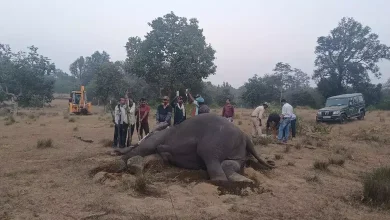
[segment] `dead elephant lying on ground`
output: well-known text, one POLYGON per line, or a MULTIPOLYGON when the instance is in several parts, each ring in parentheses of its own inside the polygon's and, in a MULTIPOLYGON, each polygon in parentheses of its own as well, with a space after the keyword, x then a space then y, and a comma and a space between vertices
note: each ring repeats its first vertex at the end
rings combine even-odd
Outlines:
POLYGON ((224 118, 215 114, 209 113, 196 116, 185 121, 180 124, 161 131, 157 131, 147 137, 138 145, 133 148, 115 149, 116 153, 123 154, 122 158, 125 164, 125 168, 127 168, 127 162, 129 158, 139 155, 143 157, 152 154, 157 154, 161 156, 163 160, 178 167, 189 169, 206 169, 211 181, 222 181, 251 182, 251 180, 241 175, 245 164, 250 154, 254 156, 263 167, 270 169, 275 165, 271 162, 267 163, 259 157, 254 149, 251 139, 235 125, 224 118))

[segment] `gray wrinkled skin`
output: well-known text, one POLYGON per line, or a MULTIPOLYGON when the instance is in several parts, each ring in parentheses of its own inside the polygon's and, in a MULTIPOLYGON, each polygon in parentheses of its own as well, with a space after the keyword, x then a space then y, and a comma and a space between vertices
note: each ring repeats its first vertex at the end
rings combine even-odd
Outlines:
POLYGON ((139 155, 143 157, 152 154, 159 154, 165 161, 178 167, 189 169, 206 169, 211 180, 220 181, 226 181, 250 182, 252 181, 241 175, 245 163, 248 158, 248 154, 252 154, 258 161, 263 166, 269 169, 273 168, 273 165, 268 164, 258 156, 254 149, 251 139, 236 126, 222 117, 211 113, 204 113, 186 120, 180 124, 160 131, 155 131, 144 139, 136 146, 132 148, 122 149, 115 150, 123 155, 122 158, 126 165, 129 158, 139 155))

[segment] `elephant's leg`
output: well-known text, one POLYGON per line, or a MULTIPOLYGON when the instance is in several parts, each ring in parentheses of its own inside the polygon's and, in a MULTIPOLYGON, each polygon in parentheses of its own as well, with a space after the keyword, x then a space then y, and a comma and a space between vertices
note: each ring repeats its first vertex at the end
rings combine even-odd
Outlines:
POLYGON ((193 141, 187 141, 180 143, 176 143, 175 147, 173 147, 169 145, 161 145, 157 146, 157 150, 158 154, 162 157, 164 161, 168 162, 178 167, 189 169, 201 169, 203 164, 203 162, 201 159, 192 148, 187 148, 192 144, 194 144, 193 141))
POLYGON ((228 180, 224 171, 222 168, 221 164, 220 162, 215 160, 216 161, 212 161, 206 162, 206 165, 207 171, 211 181, 228 181, 228 180))
POLYGON ((229 181, 238 182, 249 182, 253 183, 253 181, 247 178, 240 174, 239 173, 241 169, 240 163, 238 161, 232 160, 224 160, 221 164, 223 171, 225 172, 226 176, 229 181))
POLYGON ((158 154, 162 157, 163 161, 167 163, 171 161, 172 161, 172 154, 170 153, 171 151, 171 149, 169 145, 158 145, 156 149, 158 154))

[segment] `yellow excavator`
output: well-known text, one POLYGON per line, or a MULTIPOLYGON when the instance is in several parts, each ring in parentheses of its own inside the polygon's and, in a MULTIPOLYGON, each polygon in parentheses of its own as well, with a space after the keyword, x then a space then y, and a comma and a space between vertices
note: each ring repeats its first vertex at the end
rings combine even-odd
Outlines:
POLYGON ((92 105, 91 102, 87 102, 87 98, 86 93, 84 86, 81 86, 81 87, 80 91, 73 91, 70 93, 69 106, 69 112, 70 114, 83 115, 87 115, 91 114, 92 105))

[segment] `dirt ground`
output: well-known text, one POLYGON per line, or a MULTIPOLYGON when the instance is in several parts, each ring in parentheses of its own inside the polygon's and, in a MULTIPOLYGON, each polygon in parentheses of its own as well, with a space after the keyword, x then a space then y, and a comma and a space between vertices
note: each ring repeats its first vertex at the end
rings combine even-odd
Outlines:
MULTIPOLYGON (((227 192, 221 188, 209 183, 204 172, 188 171, 172 167, 165 167, 155 170, 146 171, 143 177, 113 172, 115 165, 120 158, 107 154, 111 149, 103 143, 112 139, 113 129, 110 116, 101 114, 102 109, 95 107, 93 116, 69 116, 74 119, 69 120, 65 113, 68 100, 54 100, 51 108, 28 110, 22 110, 13 125, 9 123, 2 117, 0 127, 0 219, 206 219, 294 219, 298 220, 309 219, 390 219, 390 212, 370 207, 362 203, 362 176, 374 168, 390 165, 390 129, 390 112, 373 111, 368 113, 363 121, 354 120, 342 125, 336 124, 329 126, 314 124, 315 110, 297 109, 297 115, 305 120, 298 127, 301 133, 286 146, 263 142, 255 147, 261 156, 275 161, 277 168, 271 171, 264 171, 245 168, 245 175, 256 181, 257 188, 244 187, 238 192, 227 192), (37 140, 52 138, 52 146, 37 148, 37 140), (327 165, 329 160, 333 163, 321 170, 321 160, 327 165)), ((234 123, 249 134, 251 129, 249 118, 250 110, 238 109, 234 123)), ((138 135, 134 134, 135 142, 138 135)))

